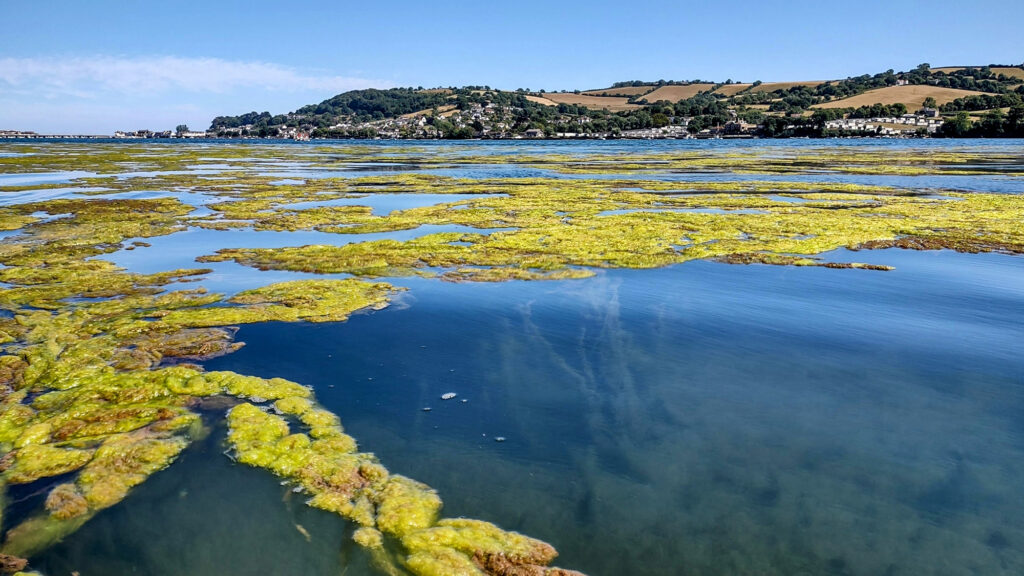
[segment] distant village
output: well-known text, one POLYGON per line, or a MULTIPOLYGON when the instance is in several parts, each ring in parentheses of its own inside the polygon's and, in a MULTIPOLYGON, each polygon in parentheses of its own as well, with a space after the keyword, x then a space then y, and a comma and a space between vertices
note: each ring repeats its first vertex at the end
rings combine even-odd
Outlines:
POLYGON ((184 131, 174 132, 169 130, 165 131, 154 132, 149 130, 137 130, 135 131, 116 131, 112 137, 119 139, 147 139, 180 138, 190 139, 199 138, 208 138, 213 136, 204 131, 184 131))
MULTIPOLYGON (((448 110, 438 113, 436 117, 446 120, 452 131, 465 128, 471 128, 476 139, 689 139, 754 138, 760 135, 762 125, 744 122, 733 112, 731 121, 694 132, 689 131, 690 117, 669 117, 669 124, 664 127, 602 132, 597 132, 585 129, 592 120, 587 116, 563 115, 554 119, 550 125, 574 125, 579 127, 579 131, 557 131, 549 129, 531 128, 519 133, 513 132, 511 123, 507 119, 515 116, 519 110, 514 107, 490 104, 474 104, 465 110, 448 110)), ((937 109, 925 108, 917 113, 891 117, 841 119, 827 122, 826 128, 840 134, 897 137, 919 137, 936 133, 943 123, 937 109)), ((419 114, 366 122, 344 121, 330 126, 325 131, 351 137, 385 139, 440 139, 451 137, 431 122, 429 115, 419 114)), ((256 138, 256 128, 252 124, 205 133, 210 137, 256 138)), ((291 127, 281 126, 271 138, 306 140, 310 139, 310 127, 296 126, 291 127)))
MULTIPOLYGON (((520 133, 512 133, 510 123, 503 120, 517 113, 513 106, 474 105, 466 110, 450 110, 439 113, 454 129, 472 128, 474 137, 482 139, 692 139, 757 138, 762 125, 743 122, 738 117, 718 126, 703 129, 694 133, 689 130, 690 117, 671 117, 669 125, 663 127, 609 132, 596 132, 585 129, 591 118, 567 115, 557 119, 561 125, 575 125, 581 128, 576 132, 562 132, 532 128, 520 133)), ((824 128, 839 135, 899 137, 917 137, 935 134, 944 123, 937 109, 925 108, 915 113, 908 113, 898 117, 846 118, 827 121, 824 128)), ((442 139, 450 136, 430 122, 425 114, 365 122, 341 122, 330 127, 328 131, 351 137, 379 139, 442 139)), ((38 134, 30 131, 0 130, 0 139, 44 139, 48 138, 182 139, 225 138, 258 139, 254 126, 247 125, 215 131, 154 131, 146 129, 115 132, 111 135, 38 134)), ((268 138, 299 140, 310 140, 310 127, 282 127, 268 138)))

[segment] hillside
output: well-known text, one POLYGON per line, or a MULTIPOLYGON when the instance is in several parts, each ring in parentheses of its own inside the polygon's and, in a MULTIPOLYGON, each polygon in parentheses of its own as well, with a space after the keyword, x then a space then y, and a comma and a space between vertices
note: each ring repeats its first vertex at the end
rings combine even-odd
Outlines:
MULTIPOLYGON (((1024 82, 1024 69, 1018 67, 992 66, 990 68, 993 74, 1001 74, 1020 79, 1024 82)), ((933 71, 949 74, 965 70, 968 67, 941 67, 933 69, 933 71)))
POLYGON ((716 85, 709 83, 693 83, 695 84, 666 86, 661 87, 647 94, 643 97, 646 102, 651 103, 662 101, 676 102, 680 100, 691 98, 701 92, 711 90, 716 85))
POLYGON ((581 94, 593 96, 617 96, 632 97, 646 94, 656 89, 657 85, 644 85, 640 86, 631 86, 583 91, 581 94))
POLYGON ((525 95, 524 97, 527 101, 545 106, 557 106, 557 103, 547 98, 542 96, 532 95, 525 95))
POLYGON ((721 86, 712 93, 728 97, 734 96, 740 92, 744 91, 751 87, 753 84, 741 83, 729 84, 721 86))
POLYGON ((318 104, 305 106, 288 115, 271 116, 267 113, 258 114, 254 112, 240 116, 219 116, 212 121, 211 129, 233 128, 250 124, 259 124, 262 119, 270 126, 287 124, 292 117, 300 117, 314 123, 329 121, 341 117, 348 117, 364 120, 395 117, 449 104, 451 96, 447 90, 416 90, 408 88, 385 90, 371 89, 346 92, 335 96, 318 104))
MULTIPOLYGON (((484 86, 457 88, 362 90, 347 92, 285 114, 258 112, 214 118, 210 131, 219 136, 260 137, 288 137, 311 136, 412 138, 529 137, 634 134, 638 137, 732 132, 740 135, 823 134, 827 126, 861 126, 852 119, 898 116, 921 109, 926 101, 948 120, 965 111, 960 133, 967 133, 972 116, 979 125, 997 126, 1007 118, 1016 124, 1019 107, 1024 107, 1024 67, 1003 65, 932 68, 925 64, 904 72, 888 71, 829 81, 785 81, 724 84, 705 81, 631 81, 614 83, 611 87, 584 91, 506 91, 484 86)), ((925 124, 933 133, 942 120, 933 118, 925 124)))
POLYGON ((821 104, 813 107, 819 109, 842 108, 856 108, 877 104, 890 105, 900 103, 904 104, 909 110, 916 110, 922 108, 926 98, 933 98, 939 106, 946 104, 960 98, 981 94, 981 92, 925 85, 905 85, 888 87, 868 91, 858 95, 821 104))
POLYGON ((625 97, 617 96, 602 97, 583 94, 567 93, 544 93, 543 97, 557 104, 567 104, 583 106, 589 108, 597 108, 615 111, 638 109, 642 106, 629 103, 629 98, 625 97))

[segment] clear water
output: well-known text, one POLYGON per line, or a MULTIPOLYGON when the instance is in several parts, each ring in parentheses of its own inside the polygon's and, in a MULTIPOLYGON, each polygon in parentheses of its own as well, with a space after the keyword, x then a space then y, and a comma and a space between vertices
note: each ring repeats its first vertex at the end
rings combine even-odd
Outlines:
MULTIPOLYGON (((394 279, 408 289, 390 308, 334 324, 276 323, 246 326, 237 335, 248 346, 205 366, 264 376, 281 376, 314 386, 320 402, 340 415, 348 432, 392 470, 428 483, 444 497, 446 515, 485 519, 551 542, 562 554, 556 563, 592 574, 814 575, 1021 574, 1024 565, 1024 259, 1008 255, 889 251, 828 254, 828 260, 893 265, 892 272, 692 263, 656 270, 611 270, 582 281, 448 284, 426 279, 394 279)), ((223 429, 218 426, 210 437, 62 543, 32 561, 48 574, 340 575, 371 574, 366 557, 349 539, 352 527, 338 517, 308 508, 263 471, 233 465, 223 454, 223 429)), ((577 150, 588 154, 604 144, 470 144, 437 148, 444 155, 577 150)), ((229 287, 300 277, 229 265, 207 280, 229 287)), ((1001 176, 943 176, 955 188, 1016 192, 1021 182, 1001 176)), ((194 231, 164 239, 159 254, 230 244, 194 231)), ((144 269, 155 248, 123 252, 113 258, 127 267, 144 269)), ((788 153, 806 143, 753 143, 788 153)), ((987 146, 1005 153, 1003 143, 956 142, 954 146, 987 146)), ((842 146, 891 146, 890 142, 841 142, 842 146)), ((258 236, 239 235, 239 245, 250 245, 258 236)), ((857 182, 860 177, 830 176, 830 180, 857 182)), ((178 268, 188 258, 168 256, 178 268)), ((934 141, 908 144, 936 149, 934 141)), ((680 147, 723 145, 683 142, 680 147)))

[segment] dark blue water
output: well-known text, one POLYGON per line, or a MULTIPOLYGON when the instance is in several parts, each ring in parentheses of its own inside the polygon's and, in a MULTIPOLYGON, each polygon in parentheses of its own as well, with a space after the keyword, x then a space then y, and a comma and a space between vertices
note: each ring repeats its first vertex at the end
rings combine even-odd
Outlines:
MULTIPOLYGON (((560 564, 599 574, 1016 574, 1024 570, 1024 301, 1024 260, 1011 256, 889 251, 868 253, 870 262, 895 265, 895 272, 741 266, 696 262, 654 271, 608 271, 592 279, 561 283, 448 284, 416 279, 394 307, 336 324, 262 324, 242 328, 243 351, 208 363, 208 368, 295 379, 315 386, 321 402, 340 415, 348 431, 394 471, 425 481, 441 491, 448 514, 480 518, 548 540, 561 551, 560 564)), ((345 522, 282 500, 287 490, 259 471, 233 467, 210 446, 141 487, 120 507, 102 514, 47 556, 47 566, 78 567, 82 574, 110 573, 126 551, 111 543, 126 526, 143 526, 128 562, 138 574, 181 574, 178 565, 166 563, 176 549, 197 555, 185 565, 189 574, 246 574, 256 561, 264 574, 363 574, 366 568, 359 551, 347 551, 345 522), (313 536, 307 543, 292 524, 301 523, 313 536)))

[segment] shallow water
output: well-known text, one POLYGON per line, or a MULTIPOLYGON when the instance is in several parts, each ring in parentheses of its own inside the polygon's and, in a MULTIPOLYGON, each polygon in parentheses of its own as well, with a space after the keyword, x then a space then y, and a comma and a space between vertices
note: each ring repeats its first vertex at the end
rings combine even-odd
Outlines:
MULTIPOLYGON (((1020 256, 888 250, 828 253, 828 261, 894 265, 890 272, 723 264, 697 261, 657 270, 608 270, 584 281, 451 284, 417 277, 391 280, 408 289, 389 308, 333 324, 275 323, 244 326, 237 335, 246 348, 204 364, 209 369, 286 378, 314 386, 321 404, 340 415, 347 431, 393 471, 433 485, 445 500, 445 515, 481 518, 550 542, 560 551, 559 565, 597 574, 833 574, 837 575, 1014 574, 1024 573, 1024 259, 1020 256)), ((32 562, 48 574, 262 574, 371 575, 366 555, 349 539, 353 527, 336 516, 312 509, 263 471, 234 465, 223 454, 223 429, 217 426, 209 438, 189 449, 181 460, 32 562)), ((152 245, 103 257, 140 273, 199 266, 193 258, 227 246, 266 247, 413 237, 440 229, 367 235, 192 230, 146 241, 152 245)), ((634 143, 475 143, 437 148, 446 155, 643 150, 634 143)), ((1020 192, 1021 180, 998 176, 878 177, 830 174, 821 181, 863 183, 910 177, 913 187, 1020 192)), ((199 285, 224 293, 313 274, 260 271, 218 262, 199 285)), ((806 143, 737 143, 789 153, 806 143)), ((720 143, 653 143, 656 149, 718 147, 720 143)), ((957 142, 955 146, 1006 152, 1001 143, 957 142)), ((890 142, 840 141, 837 146, 891 146, 890 142)), ((451 168, 454 175, 481 175, 486 167, 451 168)), ((932 141, 906 145, 945 150, 932 141)))
MULTIPOLYGON (((482 518, 550 541, 561 550, 560 563, 596 574, 644 573, 657 574, 888 574, 1016 573, 1024 567, 1024 488, 1018 481, 1024 467, 1024 365, 1019 346, 1024 336, 1024 274, 1019 259, 1005 256, 885 251, 872 260, 896 266, 895 272, 812 270, 695 262, 656 271, 613 271, 565 285, 526 283, 445 285, 423 280, 405 282, 412 289, 392 308, 336 324, 269 324, 244 327, 238 335, 248 346, 206 366, 265 376, 283 376, 314 385, 321 402, 341 416, 347 430, 397 472, 423 480, 444 494, 447 514, 482 518)), ((83 573, 180 574, 162 560, 188 549, 190 574, 246 573, 251 560, 239 550, 257 549, 256 558, 287 557, 288 565, 269 563, 266 574, 338 574, 345 522, 299 505, 272 477, 227 463, 212 440, 75 535, 45 556, 45 567, 74 566, 83 573), (126 544, 112 535, 146 526, 126 544), (300 537, 294 522, 311 531, 312 543, 300 537), (224 536, 234 517, 245 527, 224 536)), ((345 574, 365 574, 358 559, 345 574)))

